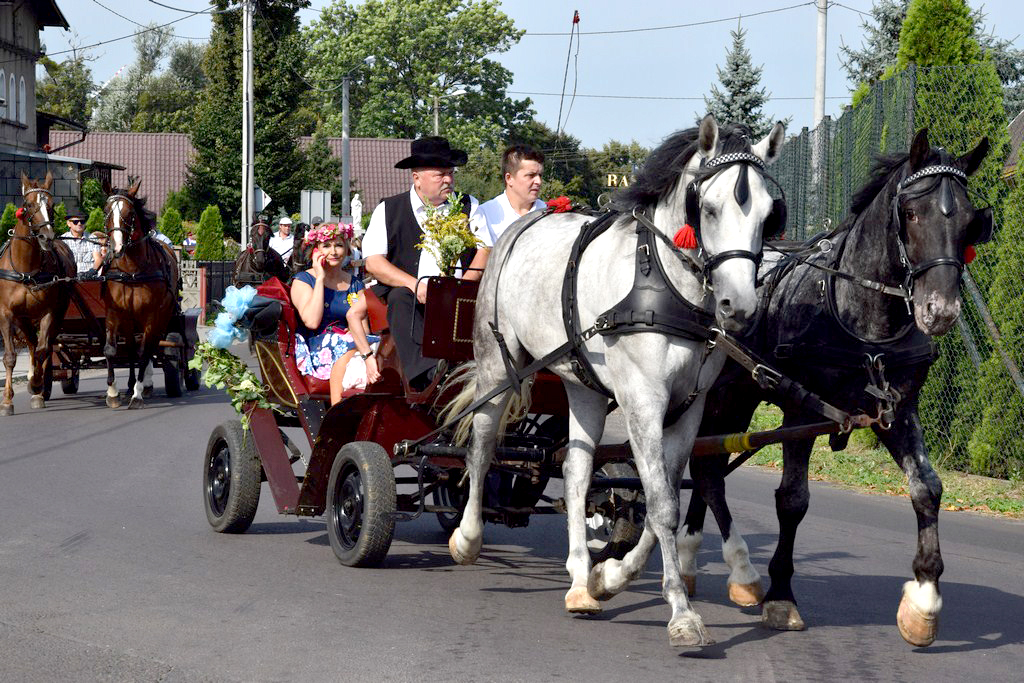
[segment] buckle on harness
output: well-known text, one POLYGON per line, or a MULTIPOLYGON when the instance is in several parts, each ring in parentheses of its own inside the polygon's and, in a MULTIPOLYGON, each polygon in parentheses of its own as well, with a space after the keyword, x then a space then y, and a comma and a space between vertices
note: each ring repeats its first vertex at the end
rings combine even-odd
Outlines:
POLYGON ((778 371, 768 366, 758 363, 754 367, 751 371, 751 376, 763 390, 773 390, 777 388, 779 383, 783 378, 782 374, 778 371))

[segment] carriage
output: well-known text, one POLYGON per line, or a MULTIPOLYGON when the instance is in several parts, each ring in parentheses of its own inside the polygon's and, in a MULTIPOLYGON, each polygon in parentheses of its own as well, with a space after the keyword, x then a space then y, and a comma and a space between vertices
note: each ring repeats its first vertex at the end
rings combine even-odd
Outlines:
MULTIPOLYGON (((104 350, 106 308, 101 294, 102 278, 85 276, 73 283, 69 306, 53 348, 51 368, 44 381, 44 397, 49 399, 54 381, 59 381, 65 395, 77 394, 81 371, 87 369, 107 369, 104 350)), ((159 351, 154 358, 153 365, 162 369, 166 396, 173 398, 182 396, 183 391, 196 391, 199 387, 199 371, 188 369, 188 362, 193 358, 198 337, 197 327, 201 311, 198 307, 175 312, 159 342, 159 351)), ((119 343, 114 362, 115 368, 125 368, 138 359, 127 351, 123 338, 119 343)))

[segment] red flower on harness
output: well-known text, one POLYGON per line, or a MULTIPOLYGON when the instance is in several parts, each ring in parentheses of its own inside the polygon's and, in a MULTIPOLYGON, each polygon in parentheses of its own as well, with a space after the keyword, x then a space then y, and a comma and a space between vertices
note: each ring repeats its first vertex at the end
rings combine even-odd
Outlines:
POLYGON ((974 245, 968 245, 965 250, 964 255, 964 264, 970 264, 976 257, 976 251, 974 245))
POLYGON ((547 207, 554 213, 561 213, 570 211, 572 208, 572 201, 566 196, 561 196, 547 201, 547 207))
POLYGON ((23 207, 21 207, 16 210, 15 215, 18 220, 20 220, 24 217, 25 211, 23 207))
POLYGON ((688 224, 686 224, 678 230, 673 239, 673 243, 679 248, 684 249, 696 249, 698 245, 694 228, 688 224))

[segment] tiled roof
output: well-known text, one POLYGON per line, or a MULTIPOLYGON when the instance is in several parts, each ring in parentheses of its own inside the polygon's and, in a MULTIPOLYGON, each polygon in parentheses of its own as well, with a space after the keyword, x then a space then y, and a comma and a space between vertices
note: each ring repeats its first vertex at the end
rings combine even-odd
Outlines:
MULTIPOLYGON (((184 185, 188 162, 193 152, 188 134, 177 133, 130 133, 90 132, 82 143, 63 149, 62 153, 123 166, 125 170, 112 170, 112 181, 116 187, 127 187, 128 175, 140 177, 142 182, 140 194, 148 198, 147 207, 159 214, 170 190, 178 190, 184 185)), ((51 147, 57 147, 77 140, 81 135, 76 131, 65 131, 51 130, 49 140, 51 147)))
MULTIPOLYGON (((352 166, 351 186, 353 192, 359 192, 365 216, 384 198, 408 190, 411 185, 411 176, 408 170, 394 168, 395 163, 411 154, 409 139, 350 138, 350 147, 352 166)), ((334 157, 341 159, 342 138, 327 138, 328 145, 334 157)), ((311 141, 311 137, 302 137, 299 142, 305 147, 311 141)))
MULTIPOLYGON (((125 171, 112 171, 114 185, 125 186, 129 174, 142 178, 142 194, 148 198, 148 206, 159 214, 170 190, 179 190, 185 183, 188 161, 193 152, 188 134, 178 133, 130 133, 90 132, 82 143, 67 148, 60 153, 125 166, 125 171)), ((409 171, 394 168, 395 163, 410 154, 410 139, 351 138, 352 175, 351 184, 353 192, 359 192, 366 214, 383 198, 407 190, 411 183, 409 171)), ((79 132, 51 130, 49 142, 53 148, 78 140, 79 132)), ((341 159, 341 138, 327 138, 333 156, 341 159)), ((300 144, 307 145, 312 138, 300 138, 300 144)))

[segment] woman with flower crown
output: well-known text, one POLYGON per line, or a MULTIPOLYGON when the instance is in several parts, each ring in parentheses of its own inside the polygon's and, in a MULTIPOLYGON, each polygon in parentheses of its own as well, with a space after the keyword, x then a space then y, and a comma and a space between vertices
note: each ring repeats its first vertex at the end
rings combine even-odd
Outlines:
POLYGON ((369 335, 365 299, 360 293, 366 288, 362 280, 349 274, 343 267, 350 253, 350 242, 354 233, 351 225, 327 223, 308 233, 304 240, 305 244, 314 246, 311 268, 296 274, 291 284, 291 296, 304 328, 297 331, 295 354, 298 369, 305 375, 330 380, 331 405, 339 401, 344 390, 354 387, 363 387, 378 380, 380 375, 371 344, 380 340, 375 336, 369 335), (358 359, 349 372, 349 364, 358 354, 358 359))

